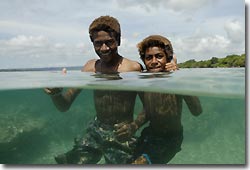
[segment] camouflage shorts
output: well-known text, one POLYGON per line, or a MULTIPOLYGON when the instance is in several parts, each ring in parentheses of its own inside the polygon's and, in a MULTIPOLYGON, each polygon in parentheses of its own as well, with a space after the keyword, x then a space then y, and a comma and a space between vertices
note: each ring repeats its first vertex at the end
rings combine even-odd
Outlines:
POLYGON ((132 139, 123 143, 122 143, 117 140, 113 132, 113 126, 106 125, 101 123, 97 120, 92 121, 86 130, 86 133, 84 137, 78 138, 75 139, 75 144, 73 150, 69 152, 75 152, 78 154, 72 154, 74 158, 69 158, 72 159, 80 159, 72 162, 76 162, 80 164, 95 164, 99 162, 103 155, 106 164, 126 164, 130 162, 131 162, 135 145, 135 138, 130 138, 132 139))

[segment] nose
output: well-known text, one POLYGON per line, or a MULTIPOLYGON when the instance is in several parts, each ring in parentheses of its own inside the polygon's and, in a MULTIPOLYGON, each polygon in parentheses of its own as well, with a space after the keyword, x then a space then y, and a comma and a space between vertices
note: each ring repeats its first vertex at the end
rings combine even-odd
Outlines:
POLYGON ((158 65, 158 61, 156 57, 154 55, 151 62, 151 66, 154 67, 158 65))
POLYGON ((104 43, 103 43, 100 49, 101 51, 105 51, 109 50, 109 47, 104 43))
POLYGON ((157 58, 154 56, 153 55, 152 62, 153 63, 157 63, 157 58))
POLYGON ((157 64, 158 62, 157 58, 154 56, 153 56, 152 60, 152 64, 157 64))

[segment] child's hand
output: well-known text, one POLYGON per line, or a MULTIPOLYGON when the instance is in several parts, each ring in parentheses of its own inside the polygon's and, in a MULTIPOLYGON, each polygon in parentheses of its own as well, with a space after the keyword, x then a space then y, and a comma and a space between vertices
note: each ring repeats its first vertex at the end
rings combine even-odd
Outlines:
POLYGON ((63 88, 44 88, 44 92, 48 94, 49 95, 53 95, 51 96, 59 94, 62 92, 63 88))
POLYGON ((134 122, 130 123, 122 123, 116 124, 114 125, 116 138, 120 141, 125 141, 131 138, 134 134, 138 127, 134 122))
POLYGON ((179 69, 177 63, 177 59, 175 55, 174 54, 172 61, 168 63, 166 63, 165 67, 165 71, 175 71, 179 69))
MULTIPOLYGON (((44 88, 44 92, 48 94, 49 95, 53 96, 54 95, 60 94, 63 90, 63 88, 44 88)), ((65 68, 63 68, 61 72, 62 74, 66 74, 67 73, 67 69, 65 68)))

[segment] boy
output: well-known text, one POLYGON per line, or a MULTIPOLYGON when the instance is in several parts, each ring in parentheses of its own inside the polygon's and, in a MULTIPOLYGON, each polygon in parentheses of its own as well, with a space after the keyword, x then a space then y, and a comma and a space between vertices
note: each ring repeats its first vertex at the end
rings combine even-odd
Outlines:
MULTIPOLYGON (((135 158, 137 158, 132 164, 164 164, 171 160, 175 155, 175 154, 181 150, 181 146, 183 138, 183 129, 181 121, 182 105, 182 101, 185 101, 189 109, 193 115, 198 116, 202 111, 201 105, 198 97, 194 96, 189 96, 173 94, 169 94, 149 92, 145 92, 140 95, 143 103, 144 109, 143 113, 146 115, 146 120, 149 121, 149 126, 143 129, 142 133, 138 140, 135 154, 135 158)), ((170 63, 173 58, 173 49, 170 41, 166 38, 162 36, 158 35, 153 35, 146 38, 138 44, 138 48, 140 56, 145 65, 148 72, 162 72, 166 71, 166 63, 170 63)))
MULTIPOLYGON (((66 153, 55 157, 58 164, 95 164, 104 156, 106 163, 113 164, 124 164, 129 162, 132 158, 134 138, 132 137, 125 140, 118 140, 113 132, 115 124, 119 123, 126 124, 130 123, 131 130, 138 126, 133 121, 133 113, 135 101, 137 93, 130 91, 94 90, 94 100, 96 111, 96 118, 91 123, 87 129, 86 135, 82 138, 76 139, 75 144, 73 149, 66 153)), ((118 53, 118 48, 120 45, 120 39, 121 35, 120 24, 116 18, 109 16, 102 16, 96 19, 89 25, 89 34, 96 53, 99 57, 99 59, 94 59, 90 60, 83 66, 82 71, 87 72, 113 73, 135 71, 141 71, 142 67, 139 63, 125 58, 118 53)), ((63 94, 61 88, 46 88, 44 91, 50 95, 56 107, 61 111, 67 111, 81 90, 82 89, 69 89, 63 94)))

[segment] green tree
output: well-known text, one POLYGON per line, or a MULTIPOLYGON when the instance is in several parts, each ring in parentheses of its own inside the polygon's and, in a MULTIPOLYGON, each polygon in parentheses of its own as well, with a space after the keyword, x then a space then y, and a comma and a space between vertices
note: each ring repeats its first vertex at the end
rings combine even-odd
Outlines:
POLYGON ((232 54, 234 55, 229 55, 224 58, 221 58, 213 57, 209 60, 203 61, 197 61, 197 62, 193 59, 191 59, 183 63, 179 63, 178 66, 181 68, 208 68, 225 67, 245 67, 245 54, 239 55, 232 54))

